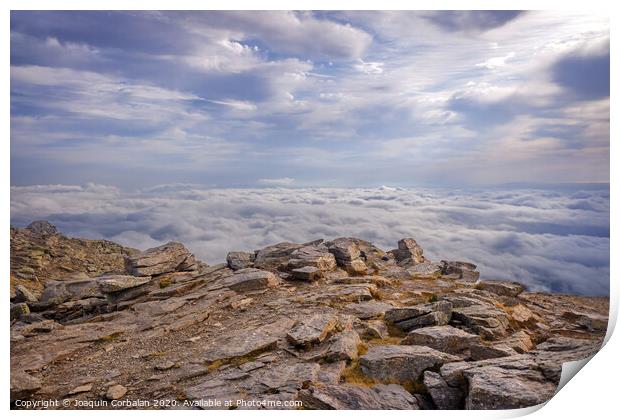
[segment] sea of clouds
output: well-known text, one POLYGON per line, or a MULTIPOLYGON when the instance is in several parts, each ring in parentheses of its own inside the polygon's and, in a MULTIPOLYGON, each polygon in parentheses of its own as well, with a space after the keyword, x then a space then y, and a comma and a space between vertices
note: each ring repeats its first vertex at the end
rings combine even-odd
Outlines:
POLYGON ((478 264, 483 278, 518 280, 535 290, 597 295, 609 295, 609 188, 516 189, 458 190, 380 187, 347 189, 329 188, 212 189, 194 185, 167 185, 126 193, 114 187, 89 184, 84 186, 49 185, 39 186, 19 186, 11 188, 11 224, 20 228, 37 219, 47 219, 69 236, 109 239, 127 246, 144 249, 169 241, 181 241, 201 259, 210 263, 222 262, 230 250, 253 250, 282 241, 303 242, 318 238, 329 239, 342 236, 360 237, 386 250, 394 249, 399 238, 414 237, 432 260, 468 260, 478 264))

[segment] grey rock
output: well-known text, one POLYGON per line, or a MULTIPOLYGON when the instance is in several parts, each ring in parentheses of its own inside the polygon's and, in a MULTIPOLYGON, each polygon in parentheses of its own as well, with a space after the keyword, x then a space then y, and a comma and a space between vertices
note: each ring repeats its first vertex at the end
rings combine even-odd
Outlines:
POLYGON ((198 264, 193 255, 187 250, 183 244, 175 242, 170 242, 163 245, 149 249, 143 252, 126 257, 125 261, 127 272, 135 276, 154 276, 166 273, 185 271, 190 271, 196 269, 198 264))
POLYGON ((122 385, 118 384, 109 387, 106 392, 106 398, 110 400, 116 400, 120 399, 125 396, 125 395, 128 391, 127 388, 122 385))
POLYGON ((34 393, 40 389, 42 385, 38 379, 22 371, 11 370, 10 377, 10 398, 11 402, 18 400, 24 400, 30 397, 34 393))
POLYGON ((96 278, 84 279, 60 281, 51 281, 47 282, 39 302, 43 306, 50 306, 57 305, 72 300, 77 300, 95 297, 96 298, 102 298, 104 297, 99 288, 98 282, 96 278))
POLYGON ((396 262, 402 265, 405 261, 408 265, 414 265, 424 263, 428 261, 423 255, 423 250, 417 243, 413 238, 405 238, 398 241, 398 249, 391 251, 394 255, 396 262))
POLYGON ((435 325, 446 325, 450 321, 452 312, 452 304, 447 301, 440 301, 434 303, 424 304, 401 308, 397 308, 390 310, 385 313, 385 320, 394 324, 406 332, 418 328, 435 325))
POLYGON ((486 339, 496 339, 505 337, 509 324, 507 314, 502 310, 492 305, 481 302, 479 304, 457 308, 453 308, 452 315, 453 319, 465 325, 486 339))
POLYGON ((322 274, 322 271, 316 267, 310 266, 305 266, 300 268, 296 268, 291 271, 292 277, 299 280, 308 281, 315 281, 321 278, 322 274))
POLYGON ((346 305, 347 311, 354 315, 363 320, 382 317, 387 311, 394 309, 394 307, 387 303, 373 300, 359 303, 353 303, 346 305))
POLYGON ((425 371, 423 382, 437 409, 448 410, 462 409, 464 405, 464 392, 458 387, 451 387, 446 382, 438 373, 430 371, 425 371))
POLYGON ((50 236, 58 234, 58 231, 56 227, 47 221, 43 220, 37 220, 39 221, 34 221, 25 228, 35 235, 44 237, 46 236, 50 236))
POLYGON ((478 281, 480 273, 477 271, 475 271, 476 265, 468 262, 456 261, 450 261, 442 260, 441 262, 443 266, 442 269, 442 274, 445 276, 450 276, 456 279, 460 279, 464 281, 473 282, 478 281))
POLYGON ((459 361, 459 357, 438 351, 424 346, 402 345, 383 345, 371 347, 365 355, 360 358, 360 365, 363 373, 370 378, 383 382, 404 384, 418 381, 422 373, 426 370, 431 368, 436 369, 445 363, 459 361))
POLYGON ((150 282, 152 277, 148 276, 140 277, 125 275, 106 275, 95 278, 99 285, 99 287, 102 293, 112 293, 119 292, 126 289, 137 287, 150 282))
POLYGON ((247 269, 239 270, 233 275, 222 279, 217 282, 217 287, 225 287, 238 292, 242 292, 258 290, 262 290, 267 288, 274 287, 279 283, 278 279, 272 272, 249 268, 247 269))
POLYGON ((502 281, 494 280, 478 280, 475 285, 475 289, 484 290, 500 296, 516 297, 526 289, 522 284, 515 282, 502 281))
POLYGON ((418 409, 417 400, 403 388, 398 385, 380 385, 370 388, 349 384, 340 384, 309 388, 310 389, 300 391, 299 396, 303 404, 304 409, 327 410, 378 410, 401 409, 418 409))
POLYGON ((10 300, 16 303, 32 303, 38 301, 37 297, 23 285, 16 285, 14 289, 15 289, 15 296, 10 300))
POLYGON ((227 255, 227 263, 229 268, 236 271, 242 269, 246 268, 253 267, 254 263, 255 255, 254 253, 244 252, 229 252, 227 255))
POLYGON ((327 337, 329 333, 333 331, 337 324, 337 318, 331 314, 317 314, 307 319, 302 320, 289 331, 286 337, 289 342, 296 346, 307 346, 321 342, 327 337))
POLYGON ((457 328, 447 325, 442 326, 434 326, 421 328, 410 332, 401 343, 404 344, 409 344, 429 347, 446 353, 459 354, 468 349, 473 345, 480 343, 480 337, 466 332, 457 328))

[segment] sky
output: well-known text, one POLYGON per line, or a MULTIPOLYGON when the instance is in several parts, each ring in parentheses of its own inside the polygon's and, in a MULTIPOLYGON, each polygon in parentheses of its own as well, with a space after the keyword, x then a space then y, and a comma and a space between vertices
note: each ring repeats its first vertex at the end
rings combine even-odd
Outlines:
POLYGON ((215 187, 340 187, 421 186, 448 187, 522 183, 582 183, 609 182, 609 19, 605 16, 553 11, 436 12, 11 12, 11 185, 18 186, 53 184, 69 185, 101 184, 129 191, 177 182, 215 187))

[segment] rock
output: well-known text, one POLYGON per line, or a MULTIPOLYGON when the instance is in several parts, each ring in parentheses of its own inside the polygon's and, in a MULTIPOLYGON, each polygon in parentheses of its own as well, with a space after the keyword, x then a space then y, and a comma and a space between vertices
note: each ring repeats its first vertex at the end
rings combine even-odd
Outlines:
POLYGON ((256 251, 256 256, 254 262, 254 267, 265 269, 277 269, 286 266, 291 254, 296 250, 303 247, 305 245, 286 242, 282 242, 275 245, 269 246, 260 250, 256 251))
POLYGON ((504 337, 506 333, 509 324, 507 314, 503 311, 492 305, 481 302, 479 304, 463 307, 453 308, 452 313, 453 320, 457 321, 470 328, 475 332, 481 335, 483 338, 491 340, 504 337))
POLYGON ((451 410, 462 409, 464 402, 464 392, 458 387, 452 387, 448 385, 441 375, 435 372, 426 370, 424 373, 424 377, 423 382, 437 409, 444 410, 451 410))
POLYGON ((540 372, 534 371, 522 372, 495 366, 485 366, 464 371, 464 375, 468 380, 469 387, 465 405, 466 409, 474 410, 526 408, 546 402, 554 395, 557 385, 547 380, 540 372))
POLYGON ((482 344, 474 345, 470 348, 470 356, 472 360, 484 360, 489 359, 500 358, 510 356, 518 354, 514 349, 507 345, 502 343, 497 343, 499 344, 487 345, 482 344))
POLYGON ((455 356, 432 349, 428 347, 408 345, 382 345, 371 347, 365 355, 360 358, 360 364, 363 374, 375 380, 383 382, 405 384, 415 382, 419 380, 422 373, 427 369, 433 368, 434 369, 438 368, 445 363, 458 361, 462 359, 455 356))
POLYGON ((424 304, 408 307, 391 309, 385 313, 385 320, 394 324, 405 331, 409 331, 418 328, 434 325, 445 325, 451 320, 452 304, 447 301, 440 301, 434 303, 424 304))
POLYGON ((172 369, 177 366, 175 362, 171 361, 164 361, 159 363, 154 366, 154 369, 160 371, 166 371, 172 369))
POLYGON ((248 269, 238 270, 234 275, 224 278, 217 282, 217 287, 225 287, 238 292, 244 292, 264 289, 274 287, 278 284, 278 279, 272 272, 249 268, 248 269))
POLYGON ((323 410, 379 410, 402 409, 418 409, 417 400, 401 386, 397 385, 377 385, 371 388, 364 387, 350 384, 340 384, 317 387, 313 387, 307 390, 303 390, 298 394, 303 404, 304 409, 323 410))
POLYGON ((35 235, 40 236, 50 236, 58 234, 57 228, 47 221, 43 220, 37 220, 39 221, 34 221, 27 226, 26 229, 35 235))
POLYGON ((428 262, 427 260, 423 255, 423 250, 417 243, 413 238, 405 238, 398 241, 398 249, 392 251, 395 257, 396 262, 400 265, 414 265, 428 262))
POLYGON ((471 263, 458 261, 450 261, 442 260, 441 262, 443 266, 442 269, 442 275, 454 277, 456 279, 460 279, 464 281, 473 282, 477 281, 479 277, 480 273, 477 271, 475 271, 476 265, 471 263))
POLYGON ((28 399, 32 394, 41 389, 41 382, 36 378, 22 371, 11 370, 10 379, 10 398, 11 402, 28 399))
POLYGON ((21 316, 24 315, 30 314, 30 310, 28 304, 21 302, 23 303, 11 304, 10 307, 10 319, 13 320, 20 319, 21 316))
POLYGON ((291 270, 291 275, 292 273, 293 278, 300 280, 309 281, 315 281, 319 279, 322 275, 321 270, 315 267, 309 266, 303 266, 305 267, 298 268, 291 270))
POLYGON ((368 268, 364 262, 360 259, 357 259, 352 261, 344 263, 342 266, 349 274, 356 275, 363 275, 367 274, 368 270, 368 268))
POLYGON ((290 258, 287 263, 288 270, 291 270, 307 266, 314 267, 321 272, 327 272, 336 268, 336 261, 333 255, 327 251, 327 248, 323 246, 318 247, 314 246, 305 246, 294 251, 290 254, 290 258))
POLYGON ((267 389, 264 390, 270 393, 275 392, 295 392, 305 386, 307 387, 316 380, 321 369, 319 364, 315 363, 294 362, 289 362, 272 365, 269 370, 261 371, 257 381, 267 389))
POLYGON ((365 263, 360 259, 361 253, 357 240, 353 238, 339 238, 325 244, 327 245, 329 252, 334 255, 337 265, 342 267, 351 274, 356 275, 362 275, 367 273, 368 269, 365 263))
POLYGON ((442 265, 430 262, 424 262, 422 263, 416 264, 411 267, 407 269, 407 273, 412 277, 418 279, 431 279, 438 278, 442 273, 442 265))
POLYGON ((132 306, 132 310, 139 315, 141 315, 151 319, 155 317, 165 315, 170 313, 185 305, 188 302, 182 298, 171 298, 161 301, 153 301, 138 303, 132 306))
POLYGON ((126 257, 126 265, 128 273, 134 276, 154 276, 166 273, 182 271, 190 271, 197 268, 197 263, 192 254, 187 250, 183 244, 175 242, 170 242, 158 247, 152 248, 140 253, 126 257))
POLYGON ((228 267, 235 271, 246 268, 253 267, 254 263, 255 255, 254 253, 244 252, 229 252, 227 255, 227 261, 228 267))
POLYGON ((608 318, 604 316, 582 312, 570 310, 563 312, 562 317, 574 322, 578 325, 590 331, 598 332, 602 332, 606 331, 608 322, 608 318))
POLYGON ((376 339, 386 339, 389 335, 388 329, 386 325, 383 321, 379 320, 370 320, 363 329, 361 334, 362 338, 367 340, 376 339))
POLYGON ((319 294, 320 300, 329 300, 337 302, 359 302, 373 300, 373 294, 376 293, 377 289, 373 284, 365 284, 340 285, 338 284, 329 286, 319 294))
POLYGON ((227 362, 241 357, 254 355, 277 348, 279 338, 283 335, 282 330, 290 327, 293 322, 289 320, 282 320, 263 327, 232 331, 227 334, 216 336, 212 341, 207 344, 207 348, 202 356, 203 362, 209 364, 218 361, 223 362, 227 362))
POLYGON ((522 304, 518 304, 510 308, 510 316, 514 322, 518 323, 522 326, 534 326, 538 322, 537 318, 531 310, 522 304))
POLYGON ((480 337, 466 332, 448 325, 442 326, 434 326, 421 328, 410 332, 400 344, 409 344, 429 347, 446 353, 455 354, 459 354, 468 349, 473 345, 480 343, 480 337))
POLYGON ((506 345, 518 353, 525 353, 530 351, 534 346, 529 335, 524 331, 517 331, 506 339, 501 342, 506 345))
POLYGON ((39 302, 42 306, 47 307, 60 304, 71 300, 75 301, 88 298, 102 298, 104 297, 99 288, 99 285, 96 279, 85 279, 60 281, 49 281, 46 285, 39 302))
POLYGON ((128 391, 127 388, 122 385, 118 384, 117 385, 113 385, 108 388, 106 392, 106 398, 109 400, 116 400, 120 399, 125 396, 128 391))
POLYGON ((87 384, 81 385, 74 388, 66 394, 69 395, 75 395, 81 393, 88 392, 92 391, 93 386, 92 382, 87 384))
POLYGON ((290 343, 296 346, 307 346, 322 342, 337 325, 337 319, 331 314, 317 314, 305 320, 302 320, 289 331, 286 337, 290 343))
POLYGON ((479 290, 484 290, 492 293, 498 295, 502 296, 515 297, 525 290, 524 286, 520 283, 514 282, 491 280, 478 280, 475 285, 475 288, 479 290))
POLYGON ((151 276, 146 276, 140 277, 125 275, 106 275, 95 278, 102 293, 113 293, 143 285, 151 281, 151 276))
POLYGON ((345 306, 346 310, 359 318, 364 320, 374 318, 378 318, 384 315, 386 311, 394 309, 394 307, 388 303, 372 300, 364 302, 358 303, 352 303, 345 306))
POLYGON ((356 359, 358 355, 358 350, 361 343, 361 339, 356 331, 352 329, 347 329, 342 332, 331 337, 326 344, 327 344, 327 349, 323 357, 323 359, 329 362, 340 361, 350 361, 356 359))
POLYGON ((12 302, 19 303, 32 303, 38 301, 37 297, 24 286, 22 285, 15 285, 15 296, 11 300, 12 302))

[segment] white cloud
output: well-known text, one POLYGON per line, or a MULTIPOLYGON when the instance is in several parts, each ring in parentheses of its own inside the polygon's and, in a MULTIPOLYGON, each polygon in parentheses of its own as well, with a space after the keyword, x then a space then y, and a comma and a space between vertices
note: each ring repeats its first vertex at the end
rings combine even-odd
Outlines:
POLYGON ((483 277, 521 281, 536 290, 554 290, 587 294, 606 294, 609 286, 609 195, 607 191, 584 188, 580 191, 505 190, 471 191, 411 189, 389 187, 358 189, 306 188, 302 189, 206 189, 193 185, 170 185, 132 193, 120 191, 114 188, 91 184, 83 187, 57 186, 11 187, 11 222, 23 226, 35 219, 48 219, 68 235, 105 238, 142 249, 171 240, 181 241, 201 258, 211 263, 222 261, 230 250, 253 250, 282 241, 302 242, 318 238, 330 239, 340 236, 353 236, 366 239, 387 250, 394 248, 398 239, 409 236, 415 237, 431 259, 467 259, 479 264, 483 277))
POLYGON ((358 63, 354 64, 354 68, 363 73, 368 74, 383 74, 383 69, 384 63, 380 62, 366 62, 359 58, 358 63))
POLYGON ((269 178, 259 179, 258 182, 260 184, 270 186, 288 186, 292 185, 295 181, 295 179, 293 178, 288 177, 285 177, 281 178, 269 178))

